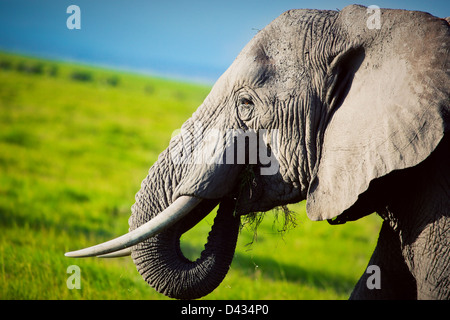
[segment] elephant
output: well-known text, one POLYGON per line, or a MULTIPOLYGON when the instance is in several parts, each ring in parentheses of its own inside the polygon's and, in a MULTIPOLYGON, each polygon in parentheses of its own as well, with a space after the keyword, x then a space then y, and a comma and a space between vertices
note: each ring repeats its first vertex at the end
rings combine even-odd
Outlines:
POLYGON ((129 222, 129 233, 112 240, 89 248, 66 253, 67 257, 116 256, 130 254, 140 274, 158 292, 175 299, 196 299, 211 293, 226 276, 233 258, 242 218, 251 214, 306 200, 307 217, 314 221, 328 221, 331 226, 353 221, 377 213, 383 220, 377 244, 369 263, 379 267, 381 278, 380 289, 367 286, 369 274, 364 273, 351 294, 350 299, 450 299, 450 168, 449 164, 450 94, 450 19, 441 19, 424 12, 389 9, 374 9, 352 4, 339 11, 300 9, 286 11, 256 34, 212 87, 211 91, 151 167, 136 196, 129 222), (201 256, 195 262, 185 258, 180 248, 180 237, 217 207, 217 214, 201 256))

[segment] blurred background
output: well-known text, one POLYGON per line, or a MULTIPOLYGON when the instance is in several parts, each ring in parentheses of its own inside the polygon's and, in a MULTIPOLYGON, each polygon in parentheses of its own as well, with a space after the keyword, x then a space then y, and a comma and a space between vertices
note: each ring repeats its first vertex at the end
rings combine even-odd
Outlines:
POLYGON ((450 6, 447 1, 423 1, 415 0, 385 1, 316 1, 294 0, 271 1, 267 0, 193 1, 152 1, 140 0, 92 1, 86 0, 68 1, 64 0, 54 1, 44 0, 36 1, 14 0, 1 0, 0 5, 0 49, 51 58, 81 62, 173 77, 205 81, 212 83, 222 74, 249 40, 261 29, 286 10, 297 8, 310 8, 330 10, 341 9, 347 5, 356 3, 368 6, 373 4, 382 7, 426 11, 436 16, 445 17, 450 15, 450 6), (76 4, 81 8, 82 21, 80 30, 70 30, 66 28, 66 8, 72 4, 76 4))
MULTIPOLYGON (((283 12, 291 8, 341 9, 352 2, 346 1, 142 1, 64 0, 46 1, 0 0, 0 299, 167 299, 149 287, 137 272, 130 258, 110 260, 65 258, 63 253, 108 240, 128 231, 128 219, 135 195, 149 168, 168 144, 171 135, 199 106, 215 81, 226 69, 245 45, 257 32, 283 12), (65 24, 70 15, 66 10, 73 3, 81 9, 81 29, 69 30, 65 24), (79 289, 70 286, 71 265, 77 265, 81 272, 79 289)), ((374 215, 340 226, 331 226, 324 222, 312 222, 307 219, 303 202, 288 207, 295 213, 296 220, 287 231, 277 211, 268 212, 257 229, 249 225, 243 227, 232 266, 224 282, 205 299, 346 299, 366 267, 377 240, 381 219, 374 215)), ((441 17, 450 16, 450 9, 447 1, 361 1, 359 4, 426 11, 441 17)), ((213 221, 213 213, 182 238, 182 251, 193 260, 199 256, 213 221)))

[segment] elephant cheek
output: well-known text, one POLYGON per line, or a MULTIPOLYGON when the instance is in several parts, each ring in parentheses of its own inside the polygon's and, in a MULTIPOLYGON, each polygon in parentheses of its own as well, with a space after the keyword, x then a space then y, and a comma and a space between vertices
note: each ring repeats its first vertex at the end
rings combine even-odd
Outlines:
POLYGON ((205 164, 203 165, 195 165, 190 168, 189 172, 180 182, 176 188, 173 195, 173 200, 182 195, 186 195, 195 196, 204 199, 220 199, 232 193, 236 186, 236 183, 243 168, 243 165, 223 164, 205 164))

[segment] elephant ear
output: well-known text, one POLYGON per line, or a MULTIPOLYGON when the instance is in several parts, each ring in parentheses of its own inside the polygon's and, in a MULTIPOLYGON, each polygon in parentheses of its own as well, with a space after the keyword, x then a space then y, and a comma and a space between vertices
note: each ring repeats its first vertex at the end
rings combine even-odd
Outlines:
POLYGON ((368 190, 371 182, 392 172, 414 166, 424 161, 437 146, 445 133, 449 131, 450 67, 448 56, 450 48, 450 34, 448 25, 445 20, 436 18, 426 13, 381 9, 381 29, 369 29, 366 25, 368 15, 365 7, 351 6, 342 10, 338 19, 345 39, 359 42, 357 50, 346 50, 331 62, 328 71, 335 79, 348 79, 345 90, 330 89, 327 95, 328 102, 337 101, 328 120, 319 149, 320 154, 311 180, 307 198, 307 212, 311 220, 333 219, 353 206, 361 194, 368 190), (336 91, 342 95, 336 99, 336 91))

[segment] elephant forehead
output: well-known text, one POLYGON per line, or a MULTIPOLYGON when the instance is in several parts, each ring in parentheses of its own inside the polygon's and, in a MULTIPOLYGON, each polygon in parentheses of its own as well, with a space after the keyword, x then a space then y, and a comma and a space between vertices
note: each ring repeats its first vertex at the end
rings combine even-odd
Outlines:
POLYGON ((291 91, 297 89, 305 78, 306 70, 303 63, 298 57, 298 52, 294 48, 294 44, 286 38, 285 40, 275 39, 267 40, 267 36, 256 38, 244 49, 232 65, 237 82, 242 82, 253 87, 263 87, 272 88, 278 92, 281 90, 286 90, 291 91))
POLYGON ((286 12, 263 29, 258 32, 254 37, 244 48, 230 67, 225 77, 227 83, 239 87, 247 85, 254 88, 259 87, 272 88, 277 95, 294 94, 308 85, 311 72, 308 68, 312 49, 306 44, 311 44, 309 23, 317 13, 317 11, 299 10, 286 12), (298 20, 303 22, 299 26, 298 20))

